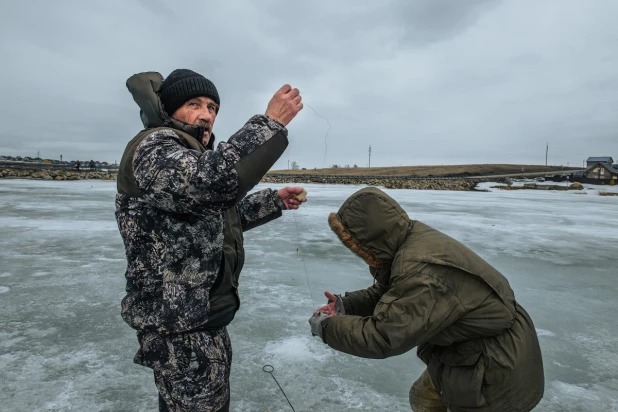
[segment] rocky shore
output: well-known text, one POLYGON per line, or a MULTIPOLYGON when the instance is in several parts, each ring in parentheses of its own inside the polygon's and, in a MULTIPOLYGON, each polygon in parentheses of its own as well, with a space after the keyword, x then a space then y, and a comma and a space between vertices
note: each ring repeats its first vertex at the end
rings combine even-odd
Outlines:
MULTIPOLYGON (((375 177, 360 178, 332 177, 325 178, 321 177, 305 177, 296 175, 287 177, 281 176, 265 176, 261 181, 262 183, 279 185, 288 184, 308 184, 306 183, 380 186, 389 189, 443 190, 452 191, 488 191, 477 189, 477 183, 496 180, 482 179, 395 179, 375 177)), ((91 179, 115 181, 117 177, 117 171, 103 171, 48 169, 2 167, 0 171, 0 178, 36 179, 61 181, 68 180, 87 180, 91 179)), ((504 185, 491 187, 503 190, 521 190, 525 189, 546 190, 582 190, 582 184, 574 183, 569 186, 565 185, 555 185, 527 183, 522 186, 512 186, 504 185)))
POLYGON ((90 179, 107 180, 116 180, 117 172, 84 171, 70 170, 44 169, 10 168, 2 168, 0 171, 0 178, 40 179, 45 180, 86 180, 90 179))
POLYGON ((454 191, 471 191, 475 189, 480 180, 464 179, 392 179, 374 177, 368 177, 365 179, 346 179, 345 177, 337 178, 327 178, 313 177, 309 178, 299 177, 271 177, 267 176, 262 179, 262 183, 286 184, 290 183, 297 184, 310 183, 333 184, 360 184, 372 186, 382 186, 389 189, 445 190, 454 191))
POLYGON ((569 185, 560 185, 544 184, 530 183, 526 183, 522 186, 510 186, 506 185, 500 186, 491 186, 494 188, 504 190, 558 190, 562 191, 573 190, 583 190, 583 186, 580 182, 576 182, 569 185))
MULTIPOLYGON (((286 184, 320 183, 325 184, 358 184, 374 186, 381 186, 391 189, 410 189, 433 190, 468 191, 475 190, 477 183, 481 180, 473 179, 416 179, 406 180, 371 177, 365 179, 331 178, 279 177, 271 177, 267 176, 262 179, 261 183, 286 184)), ((0 178, 40 179, 45 180, 84 180, 88 179, 111 180, 116 180, 118 172, 107 172, 64 170, 46 169, 8 168, 0 168, 0 178)))

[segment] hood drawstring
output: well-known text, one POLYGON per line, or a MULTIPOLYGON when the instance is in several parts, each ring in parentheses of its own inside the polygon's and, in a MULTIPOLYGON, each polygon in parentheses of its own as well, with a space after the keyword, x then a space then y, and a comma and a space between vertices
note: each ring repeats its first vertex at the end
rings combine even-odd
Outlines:
POLYGON ((204 146, 206 146, 207 145, 203 143, 203 139, 205 128, 201 126, 198 126, 198 134, 197 138, 198 142, 202 144, 204 146))

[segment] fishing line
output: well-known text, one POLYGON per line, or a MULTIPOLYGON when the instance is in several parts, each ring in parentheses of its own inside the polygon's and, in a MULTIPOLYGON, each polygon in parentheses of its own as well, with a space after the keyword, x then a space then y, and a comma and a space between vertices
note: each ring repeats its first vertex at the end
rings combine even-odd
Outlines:
POLYGON ((318 116, 325 119, 326 123, 327 122, 329 126, 328 132, 327 130, 324 140, 325 144, 324 154, 323 164, 324 168, 326 165, 327 145, 327 138, 332 126, 328 119, 324 116, 320 115, 313 107, 306 103, 303 103, 303 105, 308 107, 318 116))
MULTIPOLYGON (((345 400, 349 405, 349 400, 347 397, 347 392, 343 382, 343 379, 341 374, 340 367, 337 355, 333 348, 330 348, 334 355, 336 365, 336 369, 339 377, 339 382, 342 389, 345 400)), ((300 256, 301 260, 302 260, 307 282, 308 288, 312 303, 312 307, 311 310, 316 307, 316 304, 312 292, 309 278, 305 260, 301 250, 300 256)), ((294 221, 297 237, 297 239, 300 239, 300 234, 296 218, 296 209, 294 212, 294 221)), ((297 248, 298 251, 301 248, 297 248)))
MULTIPOLYGON (((312 304, 311 308, 312 312, 316 305, 311 287, 307 268, 303 253, 298 247, 297 250, 297 254, 301 259, 302 261, 308 288, 312 304)), ((319 117, 323 118, 329 126, 324 138, 324 152, 323 167, 326 163, 327 149, 327 139, 332 126, 328 118, 318 113, 313 107, 306 103, 302 104, 308 107, 319 117)), ((271 365, 264 365, 262 369, 265 373, 269 373, 275 381, 291 408, 295 412, 295 410, 289 399, 281 386, 274 376, 274 367, 271 365)), ((344 385, 336 352, 331 348, 330 348, 333 352, 336 365, 336 369, 339 377, 339 381, 345 400, 349 403, 346 389, 344 385)), ((296 231, 297 239, 301 238, 296 217, 296 211, 295 209, 293 214, 294 218, 294 224, 296 231)))

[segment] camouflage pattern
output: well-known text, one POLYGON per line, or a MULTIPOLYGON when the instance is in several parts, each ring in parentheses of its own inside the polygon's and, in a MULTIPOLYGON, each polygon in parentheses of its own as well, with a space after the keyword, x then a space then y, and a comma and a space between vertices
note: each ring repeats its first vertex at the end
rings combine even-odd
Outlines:
MULTIPOLYGON (((127 263, 127 294, 122 303, 122 317, 134 329, 142 331, 155 331, 161 334, 175 334, 199 329, 208 321, 209 291, 218 274, 222 256, 224 212, 234 205, 238 180, 234 166, 243 157, 249 154, 282 129, 282 125, 265 116, 254 116, 227 142, 219 143, 217 150, 201 152, 188 149, 183 145, 182 136, 168 129, 153 132, 140 143, 136 150, 133 162, 136 183, 142 194, 140 198, 119 194, 116 198, 116 217, 120 232, 125 244, 127 263)), ((272 189, 248 196, 240 202, 238 208, 243 226, 251 227, 280 214, 282 202, 272 189)))
POLYGON ((150 332, 138 334, 142 347, 147 349, 150 356, 147 360, 148 364, 153 368, 155 381, 160 397, 160 410, 174 412, 190 411, 195 412, 205 412, 225 410, 224 406, 229 403, 230 395, 229 381, 232 359, 232 349, 230 339, 226 327, 202 332, 186 333, 165 337, 159 334, 150 332))
POLYGON ((243 232, 279 217, 285 206, 276 191, 269 189, 247 195, 288 146, 287 128, 263 114, 254 116, 234 135, 214 148, 214 134, 204 147, 204 127, 185 123, 169 117, 158 96, 164 79, 158 72, 142 72, 130 77, 125 84, 139 108, 144 129, 128 142, 121 160, 117 179, 116 218, 125 247, 127 261, 126 280, 126 295, 122 302, 122 317, 138 333, 139 349, 133 361, 152 369, 159 392, 160 411, 225 411, 229 409, 229 378, 232 359, 232 349, 226 328, 240 304, 237 291, 239 275, 244 263, 243 232))
POLYGON ((286 209, 285 204, 276 190, 266 189, 247 196, 238 204, 238 211, 243 231, 247 231, 276 218, 281 216, 281 211, 286 209))
POLYGON ((219 411, 229 402, 229 379, 232 357, 232 348, 226 328, 211 329, 206 327, 209 317, 211 288, 223 270, 224 223, 231 210, 239 217, 235 222, 241 235, 233 240, 242 251, 242 233, 280 216, 285 205, 275 190, 268 189, 251 194, 236 203, 239 190, 239 178, 235 165, 280 132, 287 133, 283 125, 263 115, 256 115, 226 142, 220 142, 216 150, 193 150, 183 132, 170 129, 154 129, 138 145, 132 158, 132 169, 139 196, 118 193, 116 197, 116 220, 125 245, 127 262, 126 279, 126 295, 122 302, 122 317, 137 333, 140 347, 133 362, 153 369, 161 401, 161 410, 178 411, 219 411))

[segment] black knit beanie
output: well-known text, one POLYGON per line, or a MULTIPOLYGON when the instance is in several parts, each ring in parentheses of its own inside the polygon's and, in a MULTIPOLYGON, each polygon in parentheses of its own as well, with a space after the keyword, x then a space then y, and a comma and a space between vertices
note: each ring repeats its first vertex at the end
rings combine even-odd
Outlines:
POLYGON ((200 96, 208 97, 212 99, 220 106, 220 101, 217 89, 211 81, 199 74, 187 69, 177 69, 170 73, 161 86, 160 97, 166 111, 170 116, 187 101, 193 98, 200 96))

